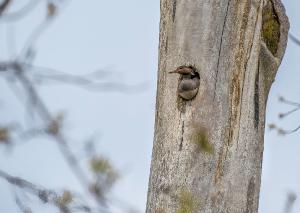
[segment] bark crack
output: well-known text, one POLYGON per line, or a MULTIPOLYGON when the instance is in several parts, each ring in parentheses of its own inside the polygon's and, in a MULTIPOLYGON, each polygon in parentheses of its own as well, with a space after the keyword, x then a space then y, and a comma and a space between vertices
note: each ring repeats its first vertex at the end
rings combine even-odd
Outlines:
POLYGON ((255 197, 254 199, 255 195, 255 181, 254 177, 250 177, 252 178, 249 180, 247 192, 247 200, 246 209, 245 213, 250 213, 255 212, 254 209, 255 197))
MULTIPOLYGON (((250 43, 251 45, 249 49, 249 52, 247 52, 247 59, 244 67, 243 84, 242 88, 241 89, 241 100, 243 97, 244 87, 245 79, 245 75, 247 68, 249 60, 250 60, 251 54, 253 47, 254 39, 256 32, 259 13, 258 11, 257 14, 255 22, 255 27, 256 29, 254 30, 252 38, 250 43)), ((237 136, 237 145, 236 149, 238 149, 239 133, 241 122, 240 123, 242 109, 242 105, 241 103, 239 114, 239 126, 237 136)), ((256 87, 255 88, 255 93, 256 91, 256 87)), ((259 101, 257 104, 259 105, 259 101)), ((255 97, 254 98, 256 101, 255 97)), ((255 85, 256 86, 256 82, 255 85)), ((258 90, 257 92, 259 92, 258 90)), ((256 94, 258 95, 258 93, 256 94)), ((260 97, 256 97, 258 98, 260 97)), ((259 116, 258 114, 257 116, 259 116)))
POLYGON ((168 52, 168 36, 166 36, 165 47, 165 53, 167 56, 168 52))
MULTIPOLYGON (((217 163, 215 175, 215 184, 217 184, 222 175, 222 165, 226 159, 232 139, 233 139, 234 131, 237 133, 237 149, 238 147, 238 142, 240 130, 240 126, 233 130, 234 126, 238 122, 239 126, 241 124, 240 119, 241 119, 242 105, 241 101, 243 96, 245 81, 245 74, 247 69, 248 63, 251 57, 251 53, 253 48, 253 43, 255 36, 255 32, 254 30, 252 38, 250 42, 250 47, 246 54, 246 59, 245 64, 243 67, 242 79, 239 73, 234 75, 232 82, 232 92, 233 96, 231 99, 231 108, 229 116, 229 130, 227 143, 223 144, 217 163), (240 86, 240 82, 242 82, 242 87, 240 86)), ((241 26, 241 41, 244 41, 244 38, 242 39, 245 35, 249 11, 249 7, 247 5, 244 13, 242 27, 241 26)), ((258 14, 256 17, 255 26, 257 26, 258 14)), ((243 44, 241 42, 239 48, 243 48, 243 44)), ((240 53, 239 55, 244 55, 240 53)))
POLYGON ((179 151, 181 151, 183 146, 183 142, 184 138, 183 139, 184 135, 184 129, 185 125, 183 120, 182 122, 181 131, 181 136, 180 140, 179 151))
POLYGON ((176 15, 176 10, 177 4, 176 0, 173 0, 173 6, 172 10, 173 8, 172 13, 172 20, 174 23, 176 15))
POLYGON ((259 66, 258 68, 255 79, 254 92, 254 101, 253 99, 254 103, 254 125, 256 129, 258 128, 259 120, 259 66))
POLYGON ((217 68, 215 76, 215 78, 214 93, 213 100, 215 100, 216 90, 217 83, 219 68, 221 53, 223 43, 223 39, 224 31, 226 23, 228 13, 229 5, 230 1, 228 0, 226 10, 225 16, 222 29, 221 35, 221 39, 219 49, 217 64, 217 68))

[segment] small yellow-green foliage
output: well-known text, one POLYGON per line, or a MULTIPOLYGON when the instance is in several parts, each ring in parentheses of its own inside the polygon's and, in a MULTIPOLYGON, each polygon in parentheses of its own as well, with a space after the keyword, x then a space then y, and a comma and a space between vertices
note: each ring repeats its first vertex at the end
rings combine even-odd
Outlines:
POLYGON ((0 144, 1 142, 5 143, 9 141, 9 129, 5 127, 0 127, 0 144))
POLYGON ((154 213, 166 213, 166 212, 163 208, 159 208, 155 210, 154 213))
POLYGON ((197 149, 200 151, 206 152, 207 153, 212 154, 214 153, 214 149, 212 145, 210 143, 208 138, 207 129, 205 128, 201 128, 193 134, 195 134, 194 138, 195 137, 194 141, 197 146, 197 149))
POLYGON ((66 206, 72 202, 73 198, 73 196, 71 192, 67 190, 65 190, 62 195, 58 198, 58 203, 63 206, 66 206))
POLYGON ((193 195, 193 194, 185 190, 182 190, 179 195, 179 207, 177 213, 191 213, 195 212, 195 211, 199 204, 198 202, 193 195))
POLYGON ((268 2, 267 6, 264 8, 263 13, 263 14, 262 35, 263 39, 266 44, 267 48, 272 52, 273 56, 277 51, 280 35, 280 25, 278 21, 278 18, 275 13, 271 2, 268 2))
POLYGON ((113 167, 108 159, 104 157, 100 156, 96 156, 91 159, 90 164, 91 169, 95 174, 105 176, 107 183, 113 184, 118 178, 118 174, 113 167))
POLYGON ((92 158, 90 162, 90 165, 93 172, 98 173, 104 173, 111 169, 111 166, 108 160, 109 159, 104 158, 100 156, 98 156, 93 158, 92 158))
POLYGON ((58 113, 56 117, 51 121, 47 129, 47 131, 49 134, 56 135, 60 132, 62 127, 63 121, 65 116, 63 112, 59 112, 61 113, 58 113))

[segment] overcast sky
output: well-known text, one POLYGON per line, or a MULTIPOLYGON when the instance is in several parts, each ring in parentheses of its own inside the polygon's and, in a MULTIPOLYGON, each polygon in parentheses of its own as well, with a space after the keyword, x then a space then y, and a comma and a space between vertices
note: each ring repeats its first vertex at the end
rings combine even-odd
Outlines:
MULTIPOLYGON (((135 94, 126 94, 118 92, 88 92, 75 86, 57 84, 39 87, 39 92, 53 114, 66 111, 66 131, 72 140, 72 146, 79 154, 84 140, 93 136, 98 136, 97 151, 110 157, 122 176, 113 191, 113 200, 122 201, 117 205, 122 208, 123 202, 143 212, 145 208, 153 136, 158 48, 159 22, 159 0, 93 1, 79 1, 73 0, 64 10, 36 44, 37 54, 34 64, 53 68, 73 74, 85 74, 100 68, 111 73, 108 79, 121 81, 130 84, 145 82, 147 89, 135 94)), ((299 133, 282 137, 273 132, 266 131, 262 183, 260 202, 260 213, 282 213, 287 194, 290 190, 300 196, 300 170, 298 166, 300 159, 300 148, 299 133)), ((40 137, 17 146, 9 152, 0 146, 0 168, 13 175, 17 175, 44 186, 55 189, 71 188, 80 191, 80 186, 70 171, 53 141, 40 137)), ((275 122, 285 128, 294 128, 300 123, 298 114, 281 121, 277 118, 278 113, 290 108, 278 102, 278 96, 282 95, 296 101, 300 101, 299 68, 300 47, 289 41, 287 51, 269 96, 267 112, 267 123, 275 122)), ((20 50, 34 27, 40 22, 45 13, 44 4, 40 3, 24 20, 9 24, 0 22, 0 60, 12 57, 20 50), (17 45, 6 45, 14 40, 17 45)), ((30 117, 4 78, 0 78, 0 124, 12 123, 22 118, 24 125, 35 127, 39 120, 30 117)), ((4 181, 0 180, 0 212, 19 212, 13 200, 13 189, 4 181)), ((300 38, 300 1, 284 1, 291 24, 291 32, 300 38)), ((16 4, 11 10, 16 10, 29 1, 15 0, 16 4)), ((300 201, 295 204, 293 213, 300 212, 300 201)), ((44 205, 34 205, 38 212, 44 212, 44 205)), ((113 212, 119 212, 116 208, 113 212)))

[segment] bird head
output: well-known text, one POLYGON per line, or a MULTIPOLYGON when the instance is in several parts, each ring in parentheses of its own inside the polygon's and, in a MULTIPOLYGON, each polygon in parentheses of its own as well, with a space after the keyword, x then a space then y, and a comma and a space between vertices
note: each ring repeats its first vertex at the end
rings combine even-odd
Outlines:
POLYGON ((176 73, 184 75, 195 75, 196 71, 195 73, 195 68, 191 66, 189 66, 183 65, 185 66, 180 66, 174 70, 169 72, 170 73, 176 73))

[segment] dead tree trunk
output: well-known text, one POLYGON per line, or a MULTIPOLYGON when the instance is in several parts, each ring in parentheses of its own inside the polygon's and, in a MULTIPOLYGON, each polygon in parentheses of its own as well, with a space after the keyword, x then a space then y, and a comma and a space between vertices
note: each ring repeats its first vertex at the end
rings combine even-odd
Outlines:
POLYGON ((285 51, 289 26, 288 20, 280 0, 161 0, 161 11, 158 79, 154 144, 149 185, 147 208, 146 213, 190 213, 194 212, 217 213, 256 213, 258 208, 258 199, 260 186, 266 100, 272 83, 285 51), (200 78, 200 84, 197 96, 191 100, 185 100, 178 96, 177 91, 178 84, 183 78, 177 75, 167 73, 183 65, 191 65, 196 68, 200 78))

